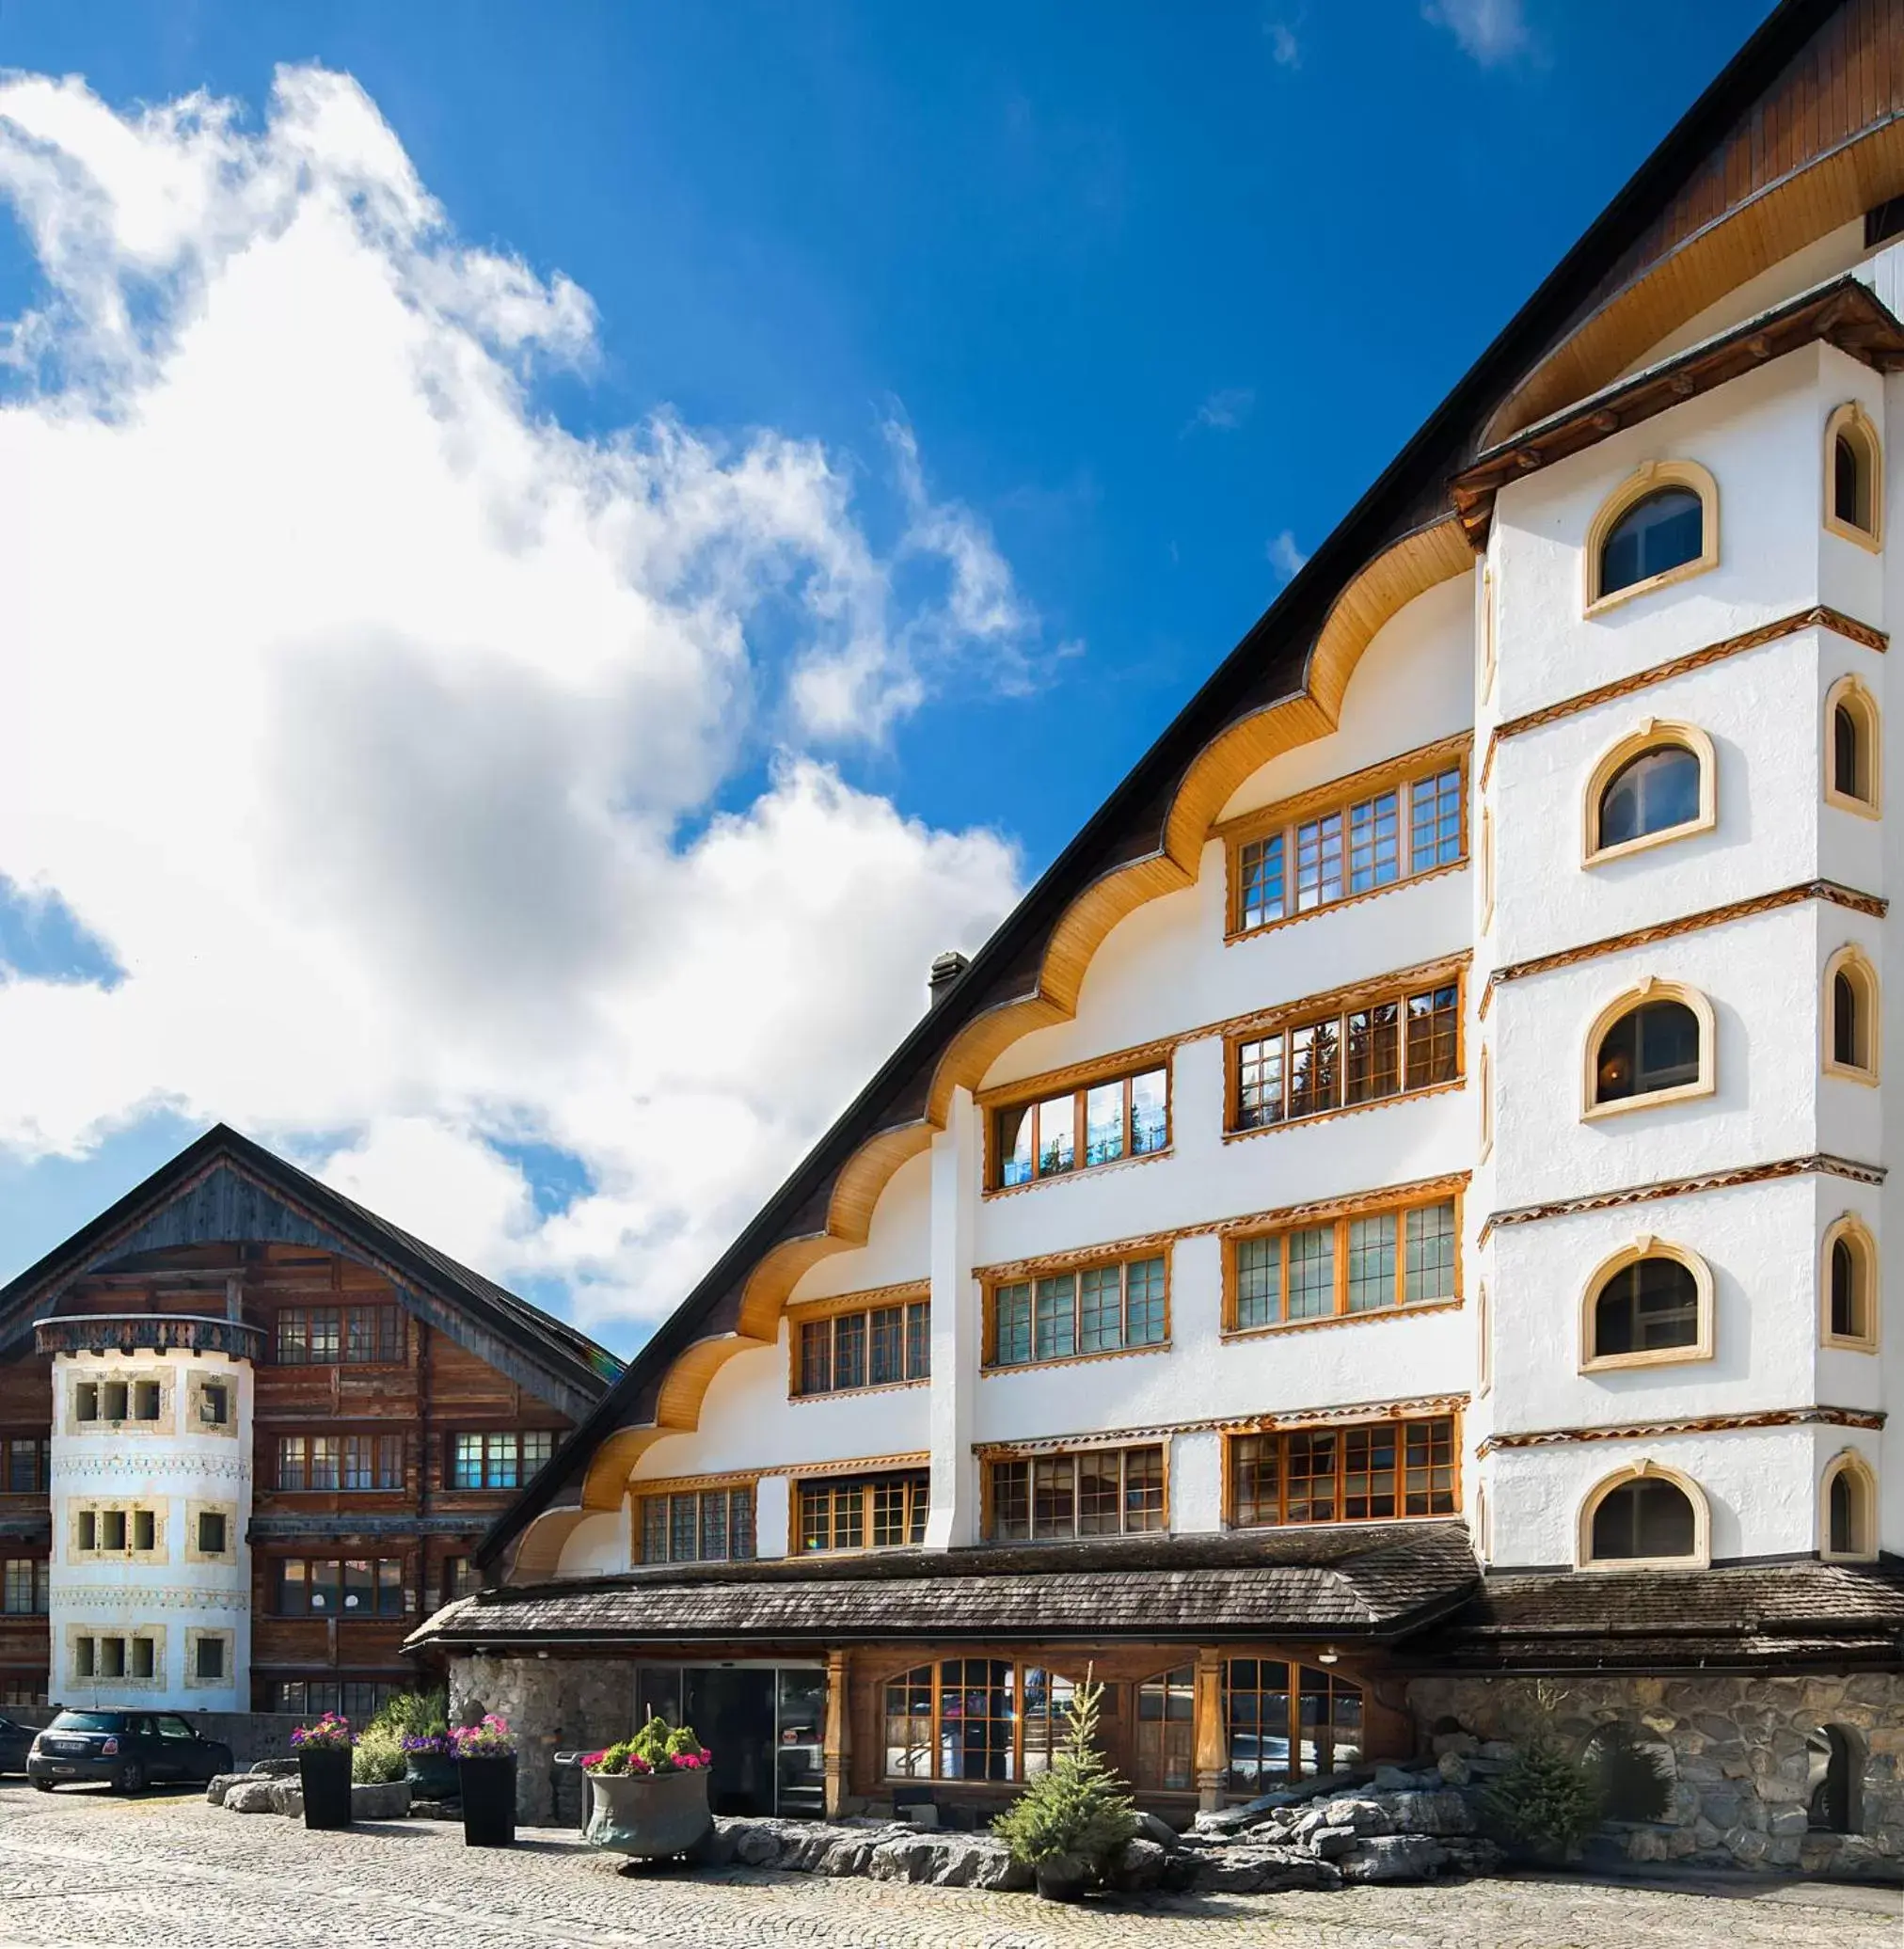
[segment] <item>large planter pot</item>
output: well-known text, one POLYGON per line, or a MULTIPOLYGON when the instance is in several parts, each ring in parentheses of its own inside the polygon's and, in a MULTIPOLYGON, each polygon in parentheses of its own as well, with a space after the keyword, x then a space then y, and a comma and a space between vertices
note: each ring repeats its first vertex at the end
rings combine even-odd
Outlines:
POLYGON ((411 1787, 412 1799, 440 1801, 455 1798, 459 1790, 458 1763, 453 1754, 420 1752, 405 1755, 405 1776, 411 1787))
POLYGON ((707 1800, 708 1773, 705 1768, 640 1775, 588 1774, 593 1806, 583 1837, 595 1846, 640 1858, 663 1858, 687 1852, 710 1831, 713 1824, 707 1800))
POLYGON ((466 1846, 504 1847, 514 1846, 516 1804, 516 1761, 514 1755, 460 1759, 457 1763, 466 1846))
POLYGON ((1089 1865, 1078 1856, 1065 1855, 1039 1863, 1035 1870, 1035 1883, 1038 1894, 1045 1899, 1063 1902, 1079 1902, 1092 1878, 1089 1865))
POLYGON ((297 1755, 305 1825, 311 1830, 338 1830, 351 1826, 352 1752, 347 1749, 306 1749, 297 1755))

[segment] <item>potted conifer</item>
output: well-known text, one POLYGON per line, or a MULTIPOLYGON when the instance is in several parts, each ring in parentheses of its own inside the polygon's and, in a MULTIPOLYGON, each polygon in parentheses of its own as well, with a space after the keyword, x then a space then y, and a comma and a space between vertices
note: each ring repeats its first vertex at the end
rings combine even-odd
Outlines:
POLYGON ((658 1859, 685 1853, 713 1828, 707 1798, 711 1756, 690 1728, 672 1729, 657 1715, 633 1738, 582 1757, 581 1766, 590 1783, 592 1807, 584 1836, 595 1846, 638 1858, 658 1859))
POLYGON ((1137 1830, 1135 1808, 1122 1782, 1099 1750, 1096 1734, 1103 1688, 1087 1673, 1065 1709, 1066 1737, 1047 1770, 1036 1775, 1011 1806, 993 1822, 993 1831, 1007 1843, 1014 1859, 1033 1869, 1039 1894, 1053 1900, 1076 1900, 1089 1884, 1102 1880, 1137 1830))
POLYGON ((452 1727, 450 1736, 456 1755, 466 1846, 504 1847, 514 1846, 516 1804, 516 1745, 506 1720, 490 1713, 478 1725, 452 1727))
POLYGON ((305 1823, 309 1830, 336 1830, 350 1827, 352 1817, 351 1798, 354 1735, 348 1720, 337 1714, 325 1712, 314 1725, 294 1727, 290 1739, 297 1757, 305 1823))

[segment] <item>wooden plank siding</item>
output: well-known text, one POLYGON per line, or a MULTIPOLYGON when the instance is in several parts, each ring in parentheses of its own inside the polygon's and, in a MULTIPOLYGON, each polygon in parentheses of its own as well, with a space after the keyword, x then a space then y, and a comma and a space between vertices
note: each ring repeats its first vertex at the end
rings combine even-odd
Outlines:
MULTIPOLYGON (((419 1670, 398 1651, 405 1638, 446 1598, 452 1559, 471 1556, 482 1534, 515 1497, 516 1488, 460 1489, 450 1486, 457 1434, 548 1431, 557 1441, 573 1426, 570 1418, 421 1318, 413 1296, 362 1262, 304 1244, 239 1242, 148 1249, 80 1276, 62 1290, 53 1310, 59 1314, 196 1314, 225 1318, 234 1295, 244 1321, 263 1334, 262 1355, 252 1371, 252 1702, 254 1709, 271 1709, 282 1681, 349 1679, 414 1684, 419 1670), (402 1561, 405 1608, 398 1617, 280 1617, 275 1608, 283 1560, 395 1558, 402 1561), (277 1364, 279 1315, 289 1307, 389 1306, 398 1312, 393 1362, 277 1364), (399 1437, 402 1482, 383 1489, 287 1489, 278 1487, 279 1437, 318 1434, 399 1437)), ((51 1414, 51 1358, 24 1350, 0 1368, 0 1434, 46 1434, 51 1414)), ((47 1671, 46 1620, 0 1618, 0 1688, 19 1670, 47 1671)), ((0 1495, 0 1522, 37 1518, 42 1538, 49 1519, 48 1497, 0 1495)), ((0 1536, 0 1556, 28 1552, 0 1536)))

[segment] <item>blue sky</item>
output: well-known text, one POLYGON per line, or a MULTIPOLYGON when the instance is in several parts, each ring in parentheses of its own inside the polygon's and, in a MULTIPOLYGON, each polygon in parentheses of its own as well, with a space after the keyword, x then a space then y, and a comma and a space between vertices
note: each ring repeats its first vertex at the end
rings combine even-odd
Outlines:
MULTIPOLYGON (((954 557, 928 545, 886 427, 909 426, 932 507, 951 509, 1009 571, 1011 624, 922 663, 920 694, 872 736, 807 741, 843 783, 939 835, 987 828, 1014 847, 1015 885, 1038 872, 1767 11, 1763 4, 1562 6, 1559 0, 1386 0, 1348 7, 663 5, 153 5, 9 0, 0 58, 24 71, 80 77, 114 111, 208 90, 262 125, 278 63, 312 63, 358 83, 461 239, 584 291, 595 310, 587 357, 525 367, 525 411, 605 446, 663 407, 737 446, 760 428, 822 448, 905 613, 954 557)), ((112 1113, 0 1145, 0 1277, 52 1244, 219 1112, 213 1090, 154 1069, 149 1100, 126 1077, 112 1113)), ((895 1024, 878 1021, 864 1037, 820 1037, 832 1064, 696 1223, 644 1210, 623 1228, 680 1236, 680 1260, 616 1278, 604 1336, 625 1346, 856 1085, 895 1024)), ((103 899, 74 916, 46 861, 0 851, 0 959, 21 976, 139 986, 103 899)), ((600 1162, 559 1117, 496 1109, 491 1089, 480 1138, 528 1187, 518 1234, 630 1162, 600 1162)), ((667 813, 676 848, 770 799, 787 740, 766 732, 738 740, 667 813)), ((262 1101, 230 1110, 309 1163, 376 1117, 448 1117, 416 1078, 374 1105, 262 1101)), ((0 245, 0 315, 41 304, 49 275, 44 233, 24 223, 0 245)), ((745 611, 759 687, 797 654, 808 610, 790 596, 745 611)), ((600 1239, 487 1270, 559 1296, 605 1254, 600 1239)), ((387 1171, 341 1180, 389 1196, 387 1171)))

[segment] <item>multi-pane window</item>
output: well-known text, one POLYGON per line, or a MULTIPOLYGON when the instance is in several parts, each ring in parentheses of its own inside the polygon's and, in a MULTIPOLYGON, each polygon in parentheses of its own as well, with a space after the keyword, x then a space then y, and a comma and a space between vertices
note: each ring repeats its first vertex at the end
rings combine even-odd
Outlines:
POLYGON ((401 1309, 393 1304, 285 1307, 278 1315, 274 1355, 278 1364, 399 1364, 405 1358, 401 1309))
POLYGON ((550 1458, 555 1444, 552 1430, 459 1433, 451 1438, 447 1485, 458 1489, 516 1488, 527 1482, 550 1458))
POLYGON ((801 1322, 798 1328, 797 1392, 803 1397, 922 1380, 929 1376, 929 1301, 922 1300, 836 1314, 830 1317, 801 1322))
POLYGON ((16 1436, 5 1437, 5 1486, 8 1494, 37 1494, 45 1492, 50 1487, 50 1442, 47 1436, 16 1436))
POLYGON ((1064 1738, 1064 1716, 1074 1692, 1074 1680, 1041 1668, 1018 1666, 1000 1660, 954 1658, 917 1667, 888 1679, 882 1690, 883 1772, 887 1779, 986 1782, 1018 1782, 1048 1769, 1064 1738))
POLYGON ((1235 1239, 1231 1244, 1230 1330, 1251 1330, 1449 1300, 1458 1296, 1456 1267, 1457 1212, 1452 1197, 1339 1216, 1326 1222, 1235 1239))
POLYGON ((927 1471, 905 1471, 846 1480, 801 1482, 797 1491, 801 1552, 854 1551, 868 1547, 886 1548, 923 1544, 929 1499, 929 1477, 927 1471))
POLYGON ((988 1536, 992 1541, 1065 1539, 1161 1530, 1166 1526, 1163 1448, 1159 1445, 994 1460, 987 1466, 988 1536))
POLYGON ((1283 1431, 1230 1437, 1230 1523, 1234 1527, 1377 1520, 1454 1513, 1458 1508, 1458 1476, 1453 1418, 1438 1417, 1335 1428, 1283 1431))
POLYGON ((442 1582, 443 1601, 449 1602, 473 1593, 482 1587, 481 1574, 477 1571, 473 1559, 466 1555, 454 1555, 446 1559, 442 1566, 442 1582))
POLYGON ((151 1552, 158 1547, 161 1534, 157 1512, 151 1508, 80 1508, 75 1513, 74 1548, 80 1553, 151 1552))
POLYGON ((1458 862, 1463 856, 1463 769, 1457 764, 1284 824, 1238 844, 1234 851, 1232 931, 1246 932, 1458 862))
POLYGON ((279 1681, 274 1691, 274 1709, 279 1713, 313 1718, 326 1711, 342 1715, 357 1725, 367 1721, 393 1696, 410 1689, 405 1682, 370 1681, 279 1681))
POLYGON ((991 1332, 986 1365, 996 1368, 1026 1365, 1127 1348, 1162 1345, 1166 1337, 1166 1260, 1161 1255, 1134 1260, 1098 1265, 1001 1285, 992 1290, 991 1332))
POLYGON ((396 1558, 351 1559, 287 1559, 275 1562, 275 1612, 281 1616, 387 1617, 404 1615, 409 1608, 405 1583, 403 1560, 396 1558))
POLYGON ((686 1491, 642 1497, 640 1506, 641 1560, 646 1564, 753 1559, 755 1553, 754 1489, 751 1486, 686 1491))
POLYGON ((1136 1688, 1136 1730, 1134 1784, 1142 1791, 1177 1792, 1195 1790, 1194 1745, 1195 1669, 1187 1664, 1144 1682, 1136 1688))
POLYGON ((368 1491, 404 1488, 404 1438, 399 1434, 296 1434, 278 1436, 277 1487, 285 1491, 368 1491))
POLYGON ((1448 981, 1400 994, 1379 995, 1309 1021, 1297 1021, 1234 1044, 1232 1130, 1262 1128, 1427 1088, 1458 1079, 1460 999, 1459 983, 1448 981))
POLYGON ((1225 1665, 1224 1702, 1230 1787, 1233 1792, 1256 1795, 1300 1777, 1313 1778, 1357 1766, 1364 1753, 1362 1694, 1354 1682, 1321 1670, 1275 1660, 1231 1659, 1225 1665))
POLYGON ((993 1113, 992 1182, 994 1188, 1009 1187, 1163 1150, 1169 1143, 1167 1069, 1157 1067, 1030 1101, 1000 1108, 993 1113))
POLYGON ((0 1567, 0 1608, 8 1614, 44 1613, 48 1608, 48 1565, 46 1561, 9 1558, 0 1567))

